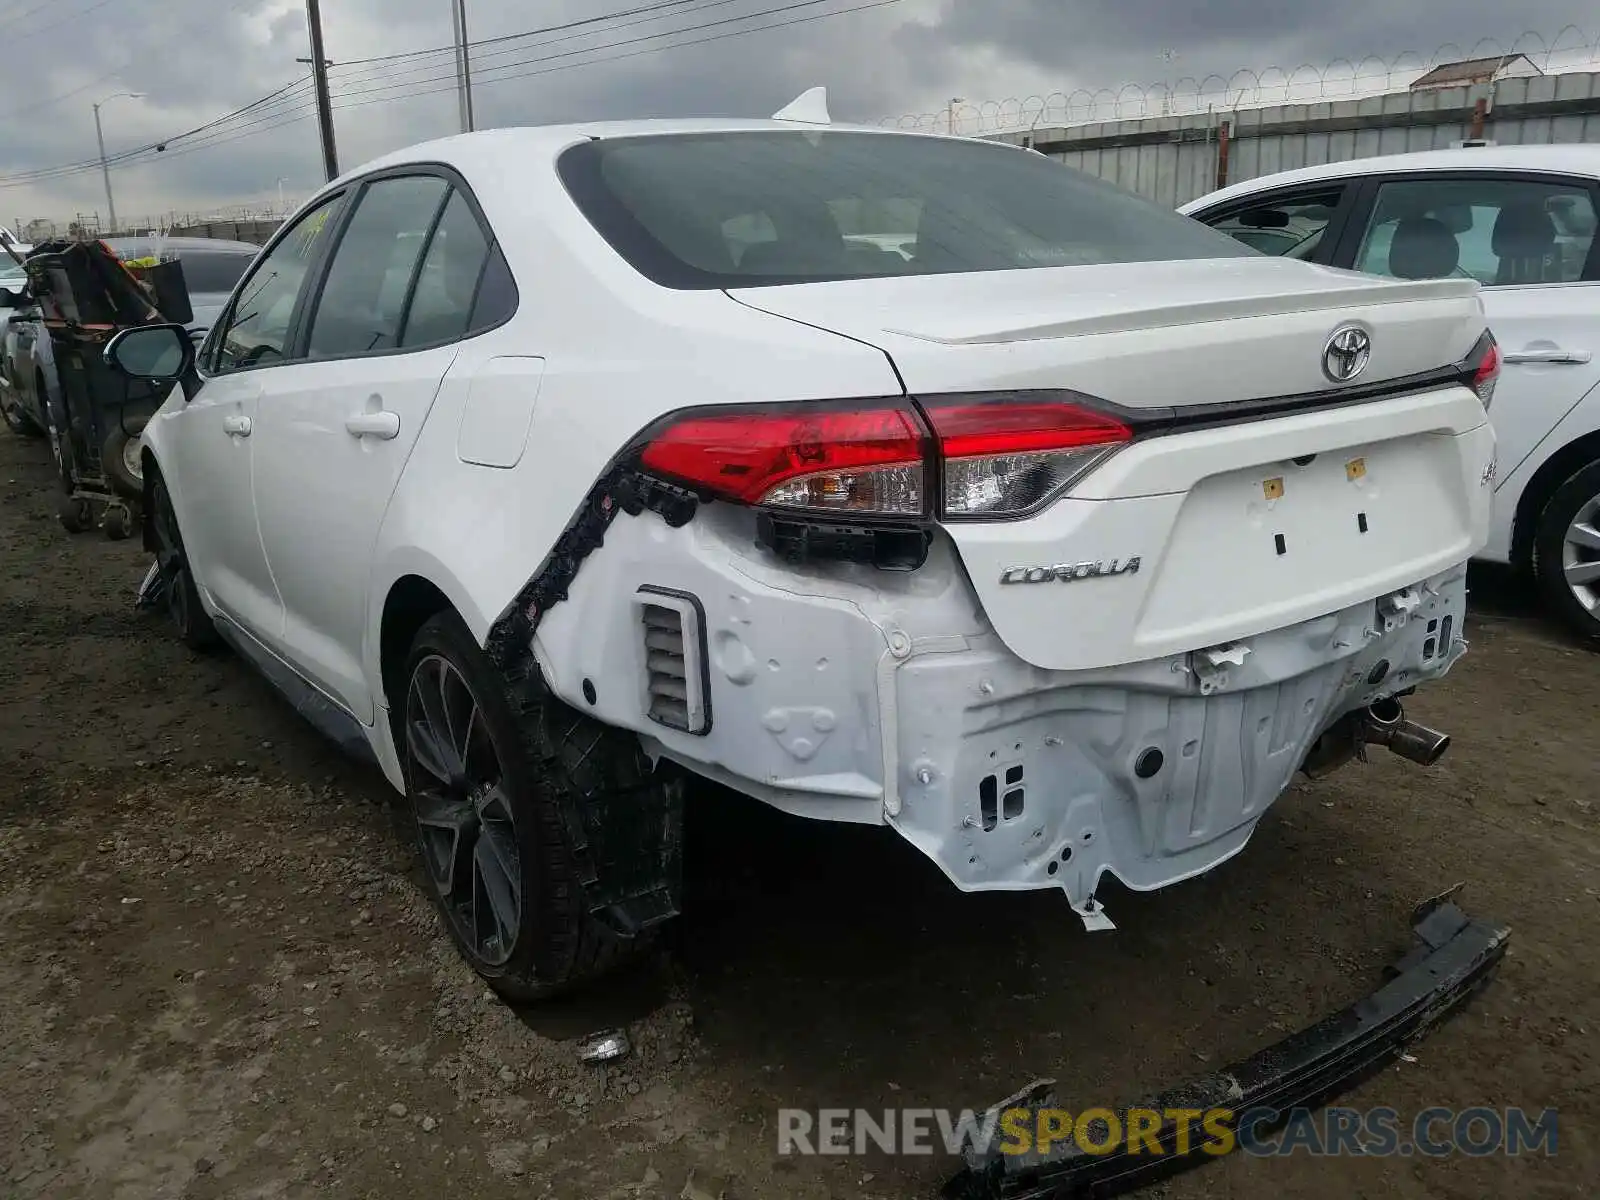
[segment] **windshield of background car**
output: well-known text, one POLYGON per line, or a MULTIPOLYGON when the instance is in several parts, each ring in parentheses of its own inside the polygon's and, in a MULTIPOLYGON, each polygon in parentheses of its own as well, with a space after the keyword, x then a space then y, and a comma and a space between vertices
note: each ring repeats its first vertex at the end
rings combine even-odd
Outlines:
POLYGON ((861 132, 742 131, 704 134, 657 135, 585 142, 564 152, 557 165, 561 178, 581 211, 616 251, 643 275, 664 286, 683 289, 715 289, 857 278, 1252 256, 1256 252, 1202 224, 1040 155, 996 143, 861 132))

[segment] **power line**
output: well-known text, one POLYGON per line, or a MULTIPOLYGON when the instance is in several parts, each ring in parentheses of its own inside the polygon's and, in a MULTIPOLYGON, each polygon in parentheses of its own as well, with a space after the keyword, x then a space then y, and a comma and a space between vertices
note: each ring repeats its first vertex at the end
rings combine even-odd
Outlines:
MULTIPOLYGON (((8 51, 17 44, 79 20, 98 10, 107 6, 113 0, 97 0, 86 8, 38 29, 22 33, 18 36, 6 38, 6 47, 8 51)), ((30 11, 35 12, 52 5, 47 4, 30 11)))
MULTIPOLYGON (((161 158, 174 158, 273 131, 314 116, 314 106, 304 105, 305 97, 287 94, 310 84, 310 77, 302 77, 232 112, 166 140, 127 151, 108 161, 113 165, 136 165, 161 158), (161 154, 157 149, 183 139, 189 143, 181 148, 161 154), (236 125, 238 117, 253 112, 254 119, 236 125)), ((665 44, 635 48, 624 53, 553 65, 479 80, 480 86, 628 59, 818 21, 897 4, 901 0, 872 0, 861 4, 665 44)), ((758 17, 803 9, 829 0, 800 0, 794 3, 730 18, 618 41, 581 50, 507 63, 491 70, 504 70, 670 37, 758 17)), ((28 185, 99 169, 98 159, 0 177, 0 189, 28 185)), ((347 96, 389 91, 410 85, 395 85, 340 94, 332 106, 335 111, 393 102, 400 97, 386 96, 363 100, 348 100, 347 96)), ((431 81, 451 80, 448 86, 409 93, 417 97, 455 91, 454 75, 442 75, 431 81)))
MULTIPOLYGON (((801 10, 835 2, 835 0, 796 0, 789 3, 740 15, 610 42, 597 46, 570 50, 488 66, 475 65, 475 79, 481 85, 548 72, 525 72, 497 76, 493 73, 538 63, 545 63, 578 56, 739 23, 747 20, 801 10)), ((454 76, 436 75, 366 88, 348 89, 335 94, 338 99, 408 89, 454 76)), ((878 2, 821 14, 809 19, 840 15, 896 3, 900 0, 878 0, 878 2)), ((803 23, 803 19, 756 27, 745 33, 803 23)), ((714 37, 671 45, 690 45, 721 39, 714 37)), ((624 56, 610 56, 598 61, 609 61, 624 56)), ((662 46, 654 49, 663 50, 672 47, 662 46)))
MULTIPOLYGON (((290 93, 309 84, 309 77, 301 77, 241 107, 205 123, 167 138, 122 152, 107 159, 108 165, 116 165, 150 152, 160 152, 159 148, 194 137, 248 114, 293 99, 290 93)), ((91 168, 99 169, 99 158, 15 173, 0 178, 0 187, 18 186, 91 168)))
MULTIPOLYGON (((658 12, 628 21, 617 21, 602 32, 608 35, 630 27, 694 13, 698 13, 736 3, 745 3, 747 0, 672 0, 672 7, 680 9, 675 12, 658 12)), ((475 71, 495 69, 484 65, 492 60, 538 48, 596 36, 598 32, 580 32, 474 55, 472 59, 475 71)), ((438 69, 438 64, 430 63, 414 67, 402 67, 398 70, 367 66, 338 81, 344 84, 376 82, 380 80, 397 80, 438 69)), ((548 30, 543 30, 531 30, 511 36, 521 40, 548 30)), ((605 49, 613 43, 608 43, 588 49, 605 49)), ((677 31, 663 30, 657 36, 665 36, 677 31)), ((744 15, 748 18, 764 14, 757 12, 744 15)), ((430 76, 421 82, 429 82, 437 77, 430 76)), ((501 65, 520 65, 521 61, 501 65)), ((650 7, 663 8, 667 5, 656 5, 650 7)), ((340 64, 351 67, 356 64, 340 64)))
MULTIPOLYGON (((655 3, 548 26, 534 28, 516 33, 468 42, 468 49, 513 41, 545 33, 562 31, 607 22, 618 18, 679 7, 695 0, 658 0, 655 3)), ((444 54, 453 54, 457 48, 453 45, 347 61, 338 65, 344 67, 444 54)))

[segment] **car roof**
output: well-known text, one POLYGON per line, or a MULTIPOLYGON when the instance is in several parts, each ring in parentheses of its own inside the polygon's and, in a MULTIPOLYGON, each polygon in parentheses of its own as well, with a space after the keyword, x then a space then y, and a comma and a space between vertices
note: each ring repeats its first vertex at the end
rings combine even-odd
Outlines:
POLYGON ((177 253, 207 251, 225 254, 255 255, 261 249, 256 244, 239 241, 190 236, 156 237, 137 236, 133 237, 113 237, 102 239, 119 257, 137 257, 155 250, 158 246, 165 251, 177 253))
POLYGON ((1559 144, 1470 147, 1375 156, 1290 170, 1257 177, 1210 193, 1180 206, 1180 213, 1226 200, 1252 195, 1259 191, 1299 183, 1386 173, 1433 170, 1532 171, 1600 177, 1600 144, 1559 144))

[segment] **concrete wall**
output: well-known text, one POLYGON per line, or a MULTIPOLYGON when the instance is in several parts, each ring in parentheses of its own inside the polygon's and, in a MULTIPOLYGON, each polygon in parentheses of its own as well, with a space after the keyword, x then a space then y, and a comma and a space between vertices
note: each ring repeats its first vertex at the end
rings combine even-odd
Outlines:
POLYGON ((274 220, 259 220, 219 221, 185 225, 174 225, 166 231, 172 236, 206 237, 247 242, 259 245, 265 244, 282 222, 274 220))
POLYGON ((1600 72, 1502 80, 1489 88, 1456 88, 1394 93, 1340 102, 1290 105, 1198 115, 1115 121, 997 135, 996 139, 1027 145, 1173 208, 1221 186, 1288 169, 1371 156, 1448 147, 1473 135, 1475 108, 1481 99, 1487 104, 1480 136, 1502 144, 1600 142, 1600 72))

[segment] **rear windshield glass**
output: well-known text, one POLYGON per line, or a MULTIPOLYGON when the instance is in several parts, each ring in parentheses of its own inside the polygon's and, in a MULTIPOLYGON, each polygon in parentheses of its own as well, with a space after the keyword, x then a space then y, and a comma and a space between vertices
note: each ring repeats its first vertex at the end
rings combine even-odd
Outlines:
POLYGON ((585 142, 564 152, 558 166, 567 190, 592 224, 635 269, 662 285, 685 289, 753 286, 851 278, 1244 256, 1256 253, 1228 236, 1041 155, 993 143, 858 132, 752 131, 703 134, 658 135, 585 142))

